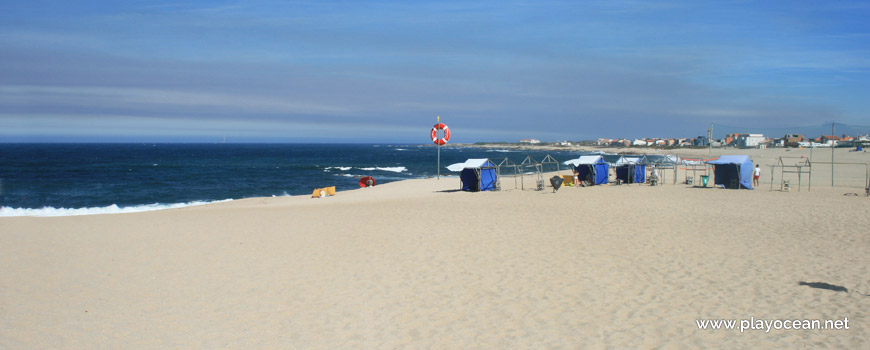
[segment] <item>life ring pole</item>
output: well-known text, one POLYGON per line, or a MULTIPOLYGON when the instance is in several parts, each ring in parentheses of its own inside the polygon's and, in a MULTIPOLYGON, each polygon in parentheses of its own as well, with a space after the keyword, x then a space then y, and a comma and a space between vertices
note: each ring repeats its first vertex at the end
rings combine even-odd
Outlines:
POLYGON ((434 143, 438 146, 437 151, 437 167, 436 171, 437 177, 440 181, 440 148, 450 140, 450 131, 448 127, 440 122, 440 116, 436 116, 436 123, 430 131, 430 137, 434 143), (439 138, 438 133, 439 130, 443 130, 443 137, 439 138))

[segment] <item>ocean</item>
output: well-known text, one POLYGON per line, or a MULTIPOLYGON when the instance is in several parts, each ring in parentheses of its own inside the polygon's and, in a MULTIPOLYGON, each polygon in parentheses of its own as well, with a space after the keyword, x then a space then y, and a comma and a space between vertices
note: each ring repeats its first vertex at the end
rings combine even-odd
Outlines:
MULTIPOLYGON (((359 188, 359 176, 373 176, 379 184, 408 179, 436 176, 436 147, 429 145, 371 144, 149 144, 0 144, 0 216, 57 216, 131 212, 164 209, 246 198, 310 194, 315 187, 335 186, 338 191, 359 188)), ((506 157, 518 164, 529 156, 538 161, 548 154, 560 161, 578 157, 577 152, 492 149, 445 146, 441 150, 441 175, 451 174, 445 167, 450 164, 462 162, 469 158, 489 158, 497 164, 506 157)), ((458 182, 458 177, 444 179, 458 182)))

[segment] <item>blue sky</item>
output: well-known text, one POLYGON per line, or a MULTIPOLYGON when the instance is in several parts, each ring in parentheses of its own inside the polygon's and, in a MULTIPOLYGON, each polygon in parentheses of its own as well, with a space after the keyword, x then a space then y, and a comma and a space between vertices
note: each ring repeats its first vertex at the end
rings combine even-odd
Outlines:
POLYGON ((269 142, 425 142, 437 114, 450 126, 454 142, 583 139, 602 137, 690 137, 704 134, 710 123, 751 127, 805 126, 832 121, 870 126, 870 3, 862 1, 210 1, 25 1, 0 2, 0 142, 38 141, 189 142, 269 142))

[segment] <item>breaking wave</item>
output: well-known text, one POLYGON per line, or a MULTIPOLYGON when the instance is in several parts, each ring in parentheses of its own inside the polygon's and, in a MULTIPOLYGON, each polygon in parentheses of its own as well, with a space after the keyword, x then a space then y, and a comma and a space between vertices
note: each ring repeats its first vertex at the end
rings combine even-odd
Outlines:
POLYGON ((365 171, 383 171, 400 173, 408 170, 405 166, 391 167, 354 167, 336 166, 333 167, 326 167, 323 171, 329 172, 333 169, 343 171, 347 171, 354 168, 365 171))
POLYGON ((24 208, 0 207, 0 217, 32 216, 41 217, 72 216, 106 214, 116 214, 152 211, 194 206, 230 201, 231 199, 226 200, 208 201, 196 201, 184 203, 164 204, 151 204, 121 207, 114 204, 103 207, 65 208, 44 207, 42 208, 24 208))

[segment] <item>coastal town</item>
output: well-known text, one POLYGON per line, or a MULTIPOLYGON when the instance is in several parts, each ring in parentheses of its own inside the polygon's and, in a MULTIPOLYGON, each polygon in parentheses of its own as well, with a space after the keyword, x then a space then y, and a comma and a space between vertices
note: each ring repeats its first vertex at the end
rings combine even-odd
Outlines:
POLYGON ((622 138, 615 139, 605 138, 599 138, 593 141, 567 141, 543 142, 537 139, 520 139, 519 144, 531 145, 564 147, 571 146, 594 146, 616 148, 632 147, 637 148, 685 148, 712 147, 716 148, 729 147, 747 149, 817 147, 865 147, 870 145, 870 135, 823 135, 813 138, 807 137, 801 134, 787 134, 777 137, 769 137, 759 133, 731 133, 722 138, 709 138, 705 136, 698 136, 694 138, 638 138, 634 139, 622 138))

